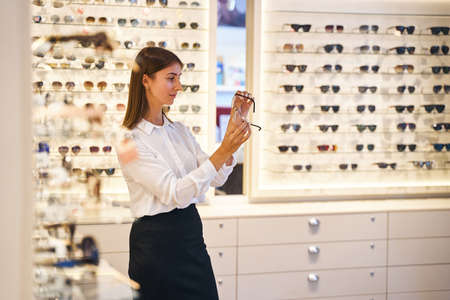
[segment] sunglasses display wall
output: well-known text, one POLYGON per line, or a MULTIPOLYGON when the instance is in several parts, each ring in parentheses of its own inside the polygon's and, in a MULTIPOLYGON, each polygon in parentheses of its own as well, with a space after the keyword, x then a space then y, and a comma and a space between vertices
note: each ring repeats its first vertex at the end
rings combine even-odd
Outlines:
POLYGON ((252 154, 248 175, 252 202, 290 199, 323 199, 389 197, 394 194, 411 195, 449 194, 450 154, 447 150, 450 134, 445 127, 450 121, 450 77, 447 73, 450 62, 448 28, 450 17, 405 15, 394 10, 383 13, 323 13, 305 8, 293 1, 286 0, 261 4, 261 12, 256 14, 261 29, 253 29, 255 54, 253 74, 255 91, 261 103, 255 116, 258 122, 265 124, 265 130, 252 140, 252 154))

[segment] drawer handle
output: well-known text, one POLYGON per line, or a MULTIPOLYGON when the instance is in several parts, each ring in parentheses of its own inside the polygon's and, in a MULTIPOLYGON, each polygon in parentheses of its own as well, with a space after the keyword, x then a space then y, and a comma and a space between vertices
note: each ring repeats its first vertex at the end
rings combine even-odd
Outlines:
POLYGON ((219 228, 223 228, 224 226, 223 222, 222 224, 221 222, 219 225, 219 228))
POLYGON ((218 255, 221 257, 223 257, 223 252, 219 252, 218 255))
POLYGON ((319 276, 317 274, 311 273, 308 276, 308 281, 311 282, 318 282, 319 280, 319 276))
POLYGON ((320 223, 320 221, 316 218, 311 218, 309 221, 309 226, 312 227, 319 227, 320 223))
POLYGON ((219 286, 220 285, 224 284, 223 283, 223 282, 220 278, 218 281, 219 286))
POLYGON ((310 246, 308 249, 309 254, 316 255, 320 253, 320 248, 317 246, 310 246))

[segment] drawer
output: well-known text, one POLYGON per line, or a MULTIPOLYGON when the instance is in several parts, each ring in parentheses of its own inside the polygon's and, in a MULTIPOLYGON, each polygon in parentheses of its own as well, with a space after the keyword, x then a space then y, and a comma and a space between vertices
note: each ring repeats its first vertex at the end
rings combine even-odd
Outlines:
MULTIPOLYGON (((335 297, 329 298, 314 298, 314 300, 386 300, 386 296, 383 292, 383 294, 372 295, 356 296, 335 297)), ((297 299, 300 300, 302 299, 297 299)))
POLYGON ((207 220, 202 220, 203 224, 203 233, 206 245, 209 247, 237 246, 237 219, 209 219, 207 220))
POLYGON ((432 292, 428 292, 410 293, 388 294, 387 300, 391 300, 449 300, 450 298, 450 291, 436 291, 432 292))
POLYGON ((106 260, 111 266, 124 275, 128 277, 129 252, 120 252, 118 253, 107 253, 101 254, 101 258, 106 260))
POLYGON ((325 271, 307 272, 272 273, 252 275, 238 275, 238 299, 268 299, 272 300, 277 299, 289 299, 353 295, 370 294, 377 294, 384 293, 386 289, 386 268, 368 268, 366 269, 352 269, 325 271), (318 280, 314 282, 309 280, 310 276, 312 281, 314 275, 318 275, 318 280))
POLYGON ((208 248, 208 252, 210 256, 215 276, 216 275, 236 275, 236 264, 237 266, 236 257, 236 253, 237 251, 235 247, 230 247, 228 248, 208 248))
POLYGON ((406 265, 435 264, 450 263, 450 238, 428 238, 424 239, 389 240, 388 261, 389 265, 406 265))
POLYGON ((100 252, 129 252, 129 236, 132 224, 100 224, 98 225, 77 225, 76 230, 76 235, 86 236, 87 235, 91 235, 96 239, 100 252))
POLYGON ((238 248, 238 274, 256 273, 296 271, 342 268, 367 267, 377 267, 386 266, 386 241, 361 241, 356 242, 325 243, 305 244, 273 245, 259 246, 243 246, 238 248))
POLYGON ((239 245, 252 245, 271 244, 294 243, 316 242, 325 241, 344 241, 357 240, 380 239, 386 239, 386 226, 387 215, 383 213, 378 213, 374 214, 355 214, 337 215, 305 216, 273 217, 245 218, 239 220, 239 245))
POLYGON ((402 238, 410 238, 433 237, 439 237, 450 236, 450 211, 421 211, 417 212, 405 212, 389 213, 389 239, 402 238))
POLYGON ((216 283, 220 300, 235 300, 236 298, 236 277, 234 276, 216 276, 216 283))
POLYGON ((390 267, 388 270, 388 292, 410 292, 421 291, 448 290, 450 286, 450 264, 448 265, 436 265, 418 266, 396 267, 390 267))

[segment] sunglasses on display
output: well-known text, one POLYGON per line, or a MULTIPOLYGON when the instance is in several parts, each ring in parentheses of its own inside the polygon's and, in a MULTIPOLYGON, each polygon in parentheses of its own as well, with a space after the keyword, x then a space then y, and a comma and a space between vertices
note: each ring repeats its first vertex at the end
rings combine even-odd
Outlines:
POLYGON ((414 152, 416 150, 417 146, 416 144, 397 144, 397 151, 400 152, 404 152, 407 148, 410 152, 414 152))
MULTIPOLYGON (((363 150, 364 149, 364 145, 362 144, 357 144, 355 147, 355 149, 359 152, 363 150)), ((375 149, 375 145, 373 144, 367 144, 366 146, 368 151, 373 151, 375 149)))
POLYGON ((376 106, 374 105, 359 105, 356 107, 356 111, 359 113, 361 113, 365 112, 366 106, 368 110, 371 113, 375 112, 376 108, 376 106))
POLYGON ((285 26, 287 26, 291 29, 296 32, 309 32, 311 28, 311 24, 285 24, 285 26))
POLYGON ((192 126, 192 127, 191 129, 194 134, 199 134, 201 131, 201 127, 199 126, 192 126))
MULTIPOLYGON (((65 156, 69 151, 69 147, 67 146, 60 146, 58 147, 58 151, 61 155, 65 156)), ((77 145, 73 146, 70 149, 74 155, 76 155, 81 152, 81 147, 77 145)))
POLYGON ((403 46, 397 46, 399 47, 394 47, 389 49, 389 51, 397 51, 395 52, 399 55, 402 55, 406 53, 406 52, 411 55, 414 54, 415 50, 415 47, 413 46, 409 47, 403 46))
POLYGON ((397 166, 397 163, 390 163, 382 162, 378 162, 373 164, 378 166, 378 168, 383 169, 387 169, 389 167, 393 170, 395 170, 397 166))
POLYGON ((111 176, 115 173, 115 168, 106 168, 104 169, 100 168, 97 168, 93 169, 94 171, 97 175, 101 175, 104 171, 106 175, 111 176))
MULTIPOLYGON (((132 18, 128 20, 130 21, 129 22, 132 27, 136 27, 139 26, 140 22, 140 20, 136 18, 132 18)), ((123 27, 124 26, 127 24, 127 19, 125 18, 119 18, 118 17, 117 22, 118 25, 123 27)), ((160 27, 165 27, 167 24, 167 22, 158 25, 162 26, 160 27)))
POLYGON ((89 16, 85 18, 85 23, 88 24, 92 24, 96 23, 96 19, 98 23, 98 24, 105 25, 112 22, 113 21, 109 18, 105 17, 98 17, 98 19, 92 16, 89 16))
MULTIPOLYGON (((301 171, 303 169, 303 165, 297 164, 295 165, 293 165, 293 169, 296 171, 301 171)), ((308 164, 309 165, 305 165, 304 167, 306 171, 311 171, 312 169, 312 165, 308 164)))
POLYGON ((432 144, 435 151, 440 152, 445 148, 446 151, 450 151, 450 143, 436 143, 432 144))
MULTIPOLYGON (((325 72, 331 72, 333 70, 333 66, 331 64, 327 64, 323 66, 322 65, 322 70, 325 72)), ((334 70, 339 73, 340 72, 342 71, 342 65, 337 64, 337 65, 334 66, 334 70)))
POLYGON ((307 65, 300 65, 288 64, 286 65, 282 65, 285 67, 286 71, 293 73, 297 67, 298 71, 302 73, 306 71, 307 67, 307 65))
POLYGON ((440 130, 445 129, 445 131, 449 131, 450 129, 450 123, 436 123, 432 125, 433 130, 438 131, 442 131, 440 130))
POLYGON ((343 45, 339 44, 328 44, 324 46, 323 45, 324 51, 327 53, 331 53, 335 48, 338 53, 342 53, 343 49, 344 49, 343 45))
POLYGON ((416 124, 414 123, 398 123, 397 125, 397 129, 400 131, 404 132, 407 128, 411 131, 414 131, 416 128, 416 124))
MULTIPOLYGON (((168 0, 159 0, 159 3, 161 7, 167 7, 168 4, 168 0)), ((156 2, 156 0, 146 0, 146 5, 149 6, 153 6, 156 2)))
POLYGON ((406 111, 406 112, 410 113, 414 112, 415 106, 413 105, 396 105, 392 107, 396 108, 395 109, 397 113, 402 113, 406 111))
POLYGON ((318 125, 320 131, 326 133, 324 132, 328 132, 328 129, 331 129, 332 132, 336 132, 338 130, 339 126, 340 125, 335 124, 331 125, 320 124, 322 125, 318 125))
POLYGON ((286 104, 286 111, 290 112, 294 111, 295 107, 296 109, 296 106, 299 112, 303 112, 305 109, 305 105, 301 104, 296 105, 292 104, 288 104, 287 106, 286 104))
MULTIPOLYGON (((200 7, 200 3, 196 1, 194 1, 190 3, 190 6, 193 7, 200 7)), ((186 1, 181 1, 177 4, 180 6, 184 7, 188 6, 188 2, 186 1)))
POLYGON ((326 25, 325 27, 325 31, 328 33, 333 33, 335 28, 336 28, 336 32, 341 33, 344 31, 344 26, 342 25, 326 25))
MULTIPOLYGON (((199 25, 197 22, 192 22, 188 25, 190 25, 191 29, 198 29, 199 25)), ((179 28, 182 29, 186 28, 187 24, 186 22, 179 22, 178 25, 179 28)))
POLYGON ((329 151, 336 152, 337 150, 337 145, 330 145, 325 144, 321 145, 317 145, 317 148, 319 152, 324 152, 329 151))
MULTIPOLYGON (((196 42, 192 43, 192 49, 196 50, 200 49, 201 45, 199 44, 201 43, 196 42)), ((190 44, 188 42, 184 42, 182 43, 181 44, 181 48, 185 50, 185 49, 189 49, 190 48, 190 44)))
POLYGON ((291 145, 293 146, 285 145, 280 145, 282 146, 278 146, 278 148, 281 153, 284 153, 288 152, 289 148, 294 153, 298 152, 299 148, 297 145, 291 145))
POLYGON ((303 52, 304 48, 304 46, 303 44, 299 44, 285 43, 282 48, 284 52, 296 52, 298 53, 303 52))
POLYGON ((51 3, 53 8, 60 8, 64 7, 64 1, 59 1, 55 0, 53 1, 37 0, 33 0, 32 3, 33 5, 43 7, 44 5, 45 7, 47 3, 51 3))
POLYGON ((426 105, 423 105, 424 108, 427 113, 432 113, 435 109, 437 113, 442 113, 445 109, 445 105, 443 104, 430 104, 426 105))
POLYGON ((433 88, 433 92, 436 94, 440 93, 443 90, 446 94, 449 93, 450 93, 450 85, 434 85, 433 88))
POLYGON ((94 109, 95 105, 96 106, 100 107, 100 110, 104 112, 108 111, 107 110, 107 105, 103 103, 99 104, 96 104, 88 102, 89 103, 85 103, 84 107, 87 109, 94 109))
MULTIPOLYGON (((86 81, 83 83, 83 87, 84 87, 86 91, 91 91, 94 87, 94 83, 91 81, 86 81)), ((100 91, 104 91, 105 90, 107 86, 107 82, 103 81, 101 81, 97 83, 97 87, 100 91)))
POLYGON ((194 63, 190 62, 192 63, 187 63, 183 66, 185 67, 184 69, 188 71, 193 71, 195 67, 195 63, 194 63))
POLYGON ((362 94, 367 93, 365 92, 370 91, 372 94, 376 92, 377 90, 377 86, 358 86, 358 92, 362 94))
POLYGON ((167 46, 167 42, 165 41, 160 41, 157 43, 154 41, 147 41, 146 44, 146 46, 151 47, 157 47, 155 46, 162 48, 166 48, 167 46))
POLYGON ((167 20, 157 20, 151 19, 149 20, 145 20, 145 25, 148 27, 154 27, 158 25, 161 28, 165 28, 168 24, 167 20))
POLYGON ((373 71, 371 72, 378 73, 380 67, 377 65, 372 65, 370 68, 369 65, 363 65, 359 67, 360 72, 367 72, 365 73, 369 72, 369 69, 373 71))
POLYGON ((336 94, 337 93, 340 91, 340 86, 334 85, 323 85, 319 87, 320 91, 325 94, 326 93, 330 92, 331 91, 336 94))
POLYGON ((286 123, 288 124, 283 124, 280 126, 282 131, 285 133, 286 132, 291 128, 296 132, 299 132, 300 128, 301 130, 301 125, 297 123, 286 123))
POLYGON ((347 170, 350 165, 351 170, 356 170, 358 166, 358 164, 352 163, 353 164, 343 163, 341 164, 339 164, 339 169, 342 170, 347 170))
POLYGON ((363 45, 358 47, 357 46, 358 52, 364 54, 369 53, 370 50, 372 50, 372 53, 378 54, 381 50, 381 47, 378 45, 368 46, 370 45, 363 45))
POLYGON ((359 32, 362 33, 367 33, 371 32, 373 33, 377 33, 379 29, 379 26, 377 25, 370 25, 372 26, 366 25, 361 25, 359 28, 359 32))
POLYGON ((105 64, 105 60, 101 58, 96 62, 95 63, 95 58, 91 57, 86 57, 83 64, 82 62, 82 65, 83 69, 91 69, 91 66, 94 65, 95 67, 95 68, 99 69, 99 70, 104 68, 105 64))
POLYGON ((407 33, 408 34, 413 34, 415 30, 415 26, 410 26, 396 25, 398 26, 390 27, 389 29, 393 28, 394 29, 401 34, 407 33))
MULTIPOLYGON (((94 146, 90 146, 89 149, 90 153, 99 153, 100 151, 100 147, 98 146, 92 145, 94 146)), ((103 145, 102 150, 106 155, 106 153, 110 153, 112 150, 112 146, 104 146, 103 145)))
POLYGON ((442 71, 444 74, 448 74, 450 70, 450 66, 433 66, 432 65, 431 70, 433 74, 438 74, 442 71))
POLYGON ((430 27, 429 30, 430 30, 432 35, 439 35, 441 32, 443 35, 447 35, 449 34, 449 30, 450 28, 445 26, 433 26, 435 27, 430 27))
POLYGON ((362 133, 363 132, 367 129, 369 130, 367 131, 374 132, 376 130, 377 126, 378 125, 372 124, 367 125, 363 124, 357 124, 355 125, 358 131, 358 132, 362 133))
POLYGON ((421 168, 432 169, 434 164, 433 161, 411 161, 414 167, 419 168, 421 168))
POLYGON ((398 73, 402 73, 406 71, 409 73, 412 73, 414 70, 414 66, 409 64, 406 64, 402 65, 396 65, 394 68, 395 72, 398 73))
POLYGON ((445 45, 440 46, 434 45, 436 46, 431 46, 429 51, 431 55, 440 55, 439 50, 441 50, 441 54, 443 55, 447 55, 449 52, 449 47, 445 45))
POLYGON ((403 86, 398 86, 397 88, 397 92, 401 94, 403 94, 406 90, 411 94, 415 92, 415 86, 411 86, 401 85, 403 86))
MULTIPOLYGON (((200 112, 201 108, 201 106, 199 105, 191 105, 190 108, 191 106, 191 111, 195 113, 196 113, 200 112)), ((179 111, 183 113, 186 113, 189 109, 189 105, 180 105, 179 107, 179 111)))
POLYGON ((330 110, 331 108, 332 112, 337 113, 339 112, 340 106, 338 105, 321 105, 320 108, 322 112, 330 112, 330 110))
POLYGON ((198 92, 200 88, 200 85, 196 84, 198 85, 182 85, 183 92, 184 91, 188 91, 186 90, 190 89, 192 93, 198 92))
POLYGON ((296 92, 301 93, 303 91, 304 85, 281 85, 280 88, 283 88, 286 93, 289 93, 293 91, 295 87, 296 92))

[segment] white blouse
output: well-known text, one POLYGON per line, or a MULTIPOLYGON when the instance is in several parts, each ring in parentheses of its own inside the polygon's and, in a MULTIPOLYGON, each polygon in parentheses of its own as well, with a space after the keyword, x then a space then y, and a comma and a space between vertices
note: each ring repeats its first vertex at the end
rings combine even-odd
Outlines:
POLYGON ((129 191, 131 203, 131 209, 133 216, 137 218, 146 215, 154 215, 170 211, 176 208, 184 208, 193 203, 205 201, 205 194, 210 186, 216 187, 224 184, 236 164, 235 158, 230 166, 223 165, 221 169, 217 172, 208 155, 200 147, 188 128, 179 122, 171 122, 164 116, 164 122, 162 126, 155 125, 143 118, 131 132, 134 141, 138 152, 138 160, 125 164, 120 165, 129 191))

